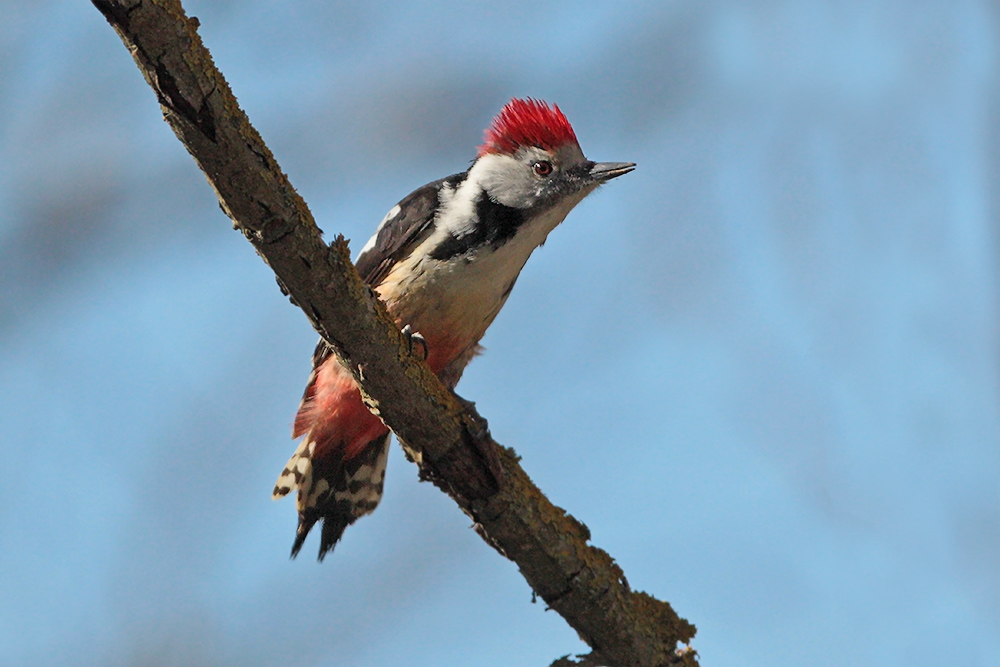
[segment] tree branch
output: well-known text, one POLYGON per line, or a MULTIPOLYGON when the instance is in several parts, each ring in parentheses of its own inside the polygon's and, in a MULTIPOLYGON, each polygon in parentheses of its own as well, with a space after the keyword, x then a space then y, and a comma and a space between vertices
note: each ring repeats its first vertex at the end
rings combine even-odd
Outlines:
POLYGON ((405 340, 372 290, 361 281, 351 262, 346 241, 340 236, 327 247, 308 209, 242 111, 197 34, 198 20, 186 16, 178 0, 91 0, 121 37, 158 99, 165 119, 206 175, 226 213, 277 275, 279 286, 304 313, 356 377, 367 405, 417 454, 422 476, 446 491, 474 521, 478 532, 501 553, 516 562, 532 589, 579 633, 594 651, 588 659, 594 664, 647 666, 671 664, 697 665, 694 651, 675 652, 678 643, 689 643, 696 628, 677 615, 669 604, 630 589, 620 568, 606 552, 588 545, 589 532, 583 524, 550 503, 519 466, 514 451, 495 445, 482 419, 442 385, 425 364, 410 353, 405 340))

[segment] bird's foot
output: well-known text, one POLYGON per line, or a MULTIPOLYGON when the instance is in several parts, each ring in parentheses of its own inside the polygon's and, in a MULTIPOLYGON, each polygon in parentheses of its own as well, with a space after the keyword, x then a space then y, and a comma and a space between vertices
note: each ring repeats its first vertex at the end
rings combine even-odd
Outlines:
POLYGON ((429 352, 428 346, 425 338, 420 333, 413 331, 411 325, 407 324, 402 328, 401 332, 407 341, 409 351, 412 355, 414 348, 414 344, 419 345, 423 350, 423 360, 427 360, 429 352))

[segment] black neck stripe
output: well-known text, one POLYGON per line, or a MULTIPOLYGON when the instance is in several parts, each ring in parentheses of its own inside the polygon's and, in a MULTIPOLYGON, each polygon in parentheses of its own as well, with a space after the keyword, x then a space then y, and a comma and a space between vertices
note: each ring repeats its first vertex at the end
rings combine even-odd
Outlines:
POLYGON ((507 206, 494 201, 482 190, 476 201, 477 226, 474 230, 459 237, 451 233, 431 254, 432 259, 443 261, 459 255, 465 254, 478 247, 489 244, 495 250, 514 237, 518 230, 525 220, 524 212, 520 209, 507 206))

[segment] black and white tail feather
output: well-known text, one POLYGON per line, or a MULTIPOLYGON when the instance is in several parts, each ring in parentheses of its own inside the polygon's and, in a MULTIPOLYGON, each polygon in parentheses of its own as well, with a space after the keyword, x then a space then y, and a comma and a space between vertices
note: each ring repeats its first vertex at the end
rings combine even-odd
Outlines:
POLYGON ((272 494, 275 499, 288 495, 293 489, 297 489, 298 526, 291 554, 293 558, 298 554, 310 530, 319 520, 323 520, 318 558, 321 562, 327 553, 332 551, 348 526, 376 509, 382 495, 391 433, 371 441, 358 456, 346 461, 340 458, 326 457, 314 461, 312 457, 316 444, 308 433, 281 473, 272 494))

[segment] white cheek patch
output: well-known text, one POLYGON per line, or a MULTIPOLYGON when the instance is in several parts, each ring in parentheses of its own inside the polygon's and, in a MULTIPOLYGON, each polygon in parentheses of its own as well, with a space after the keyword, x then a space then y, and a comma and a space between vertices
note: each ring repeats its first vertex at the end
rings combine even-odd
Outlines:
POLYGON ((468 182, 476 183, 488 192, 493 199, 499 203, 516 208, 527 208, 530 204, 537 188, 537 184, 527 165, 512 156, 500 154, 487 154, 477 160, 470 172, 468 182))

